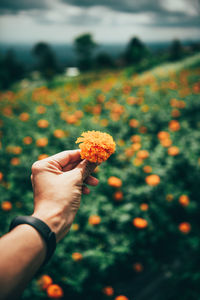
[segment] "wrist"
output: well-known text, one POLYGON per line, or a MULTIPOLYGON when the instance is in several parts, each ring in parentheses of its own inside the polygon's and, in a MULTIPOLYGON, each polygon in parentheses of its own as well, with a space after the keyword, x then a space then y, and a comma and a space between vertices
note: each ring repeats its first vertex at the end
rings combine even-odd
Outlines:
POLYGON ((65 220, 63 220, 62 216, 62 212, 59 210, 54 210, 44 209, 40 210, 38 209, 37 211, 36 209, 32 215, 32 216, 37 218, 41 220, 47 224, 51 230, 52 231, 55 233, 56 237, 56 242, 60 242, 59 241, 62 237, 62 235, 63 227, 67 227, 65 225, 65 220))

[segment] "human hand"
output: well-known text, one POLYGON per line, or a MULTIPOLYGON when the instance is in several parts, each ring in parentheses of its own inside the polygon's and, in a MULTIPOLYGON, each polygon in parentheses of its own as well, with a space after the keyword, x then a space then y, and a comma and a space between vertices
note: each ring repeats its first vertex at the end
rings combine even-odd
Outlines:
POLYGON ((97 165, 93 163, 90 163, 86 160, 81 160, 80 154, 80 150, 72 150, 68 151, 64 151, 52 156, 34 163, 32 167, 32 173, 31 178, 34 195, 34 212, 32 216, 39 218, 47 224, 56 235, 57 242, 63 238, 69 230, 72 224, 79 207, 82 193, 87 194, 90 192, 89 188, 84 185, 84 183, 94 186, 98 185, 98 180, 94 177, 90 175, 97 165))

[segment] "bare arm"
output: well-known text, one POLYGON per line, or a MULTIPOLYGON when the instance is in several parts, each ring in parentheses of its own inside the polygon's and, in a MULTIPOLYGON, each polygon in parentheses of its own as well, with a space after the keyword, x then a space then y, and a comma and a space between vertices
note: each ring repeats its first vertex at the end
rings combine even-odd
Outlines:
MULTIPOLYGON (((32 216, 39 218, 47 224, 56 234, 56 239, 58 243, 68 232, 72 224, 79 207, 82 193, 89 194, 89 189, 85 186, 83 186, 83 182, 92 185, 97 185, 99 180, 89 175, 96 166, 93 164, 88 165, 87 161, 81 161, 79 149, 72 151, 65 151, 33 164, 31 176, 34 194, 34 212, 32 216)), ((46 253, 46 246, 45 242, 36 229, 29 225, 19 225, 0 239, 0 286, 1 294, 0 299, 17 299, 21 293, 43 263, 46 253)))

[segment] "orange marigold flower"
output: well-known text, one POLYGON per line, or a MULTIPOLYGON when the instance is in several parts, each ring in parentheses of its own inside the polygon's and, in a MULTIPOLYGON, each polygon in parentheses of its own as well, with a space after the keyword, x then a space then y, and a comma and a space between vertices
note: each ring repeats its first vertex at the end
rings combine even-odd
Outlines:
POLYGON ((179 117, 181 113, 180 112, 178 109, 173 109, 171 113, 172 117, 175 117, 173 118, 179 117))
POLYGON ((186 195, 181 195, 179 198, 179 203, 183 206, 188 206, 190 201, 188 196, 186 195))
POLYGON ((11 151, 12 153, 17 155, 20 154, 21 154, 22 150, 23 149, 19 146, 13 146, 11 151))
POLYGON ((110 177, 109 177, 108 181, 108 185, 112 186, 113 187, 118 188, 122 186, 122 182, 121 179, 117 178, 119 177, 112 176, 110 177))
POLYGON ((13 157, 10 162, 12 164, 10 165, 16 166, 20 164, 20 161, 18 157, 13 157))
POLYGON ((66 122, 69 124, 75 124, 78 120, 77 116, 75 115, 68 115, 66 118, 66 122))
POLYGON ((143 203, 140 205, 140 209, 143 211, 147 211, 149 209, 149 205, 145 203, 143 203))
POLYGON ((90 225, 97 225, 101 222, 101 218, 97 215, 94 215, 90 216, 88 221, 90 225))
POLYGON ((145 159, 149 157, 149 152, 146 150, 140 150, 139 152, 138 150, 137 157, 141 159, 145 159))
POLYGON ((45 107, 41 105, 42 106, 37 106, 36 108, 36 112, 39 114, 44 114, 46 112, 46 108, 45 107))
POLYGON ((145 178, 146 183, 151 186, 155 186, 159 184, 160 182, 160 177, 158 175, 154 174, 150 175, 145 178))
POLYGON ((48 286, 47 291, 46 289, 48 297, 54 299, 58 299, 62 297, 63 297, 64 294, 62 289, 59 285, 55 284, 50 284, 52 285, 48 286))
POLYGON ((180 128, 180 124, 177 120, 173 120, 169 122, 169 129, 172 131, 178 131, 180 128))
POLYGON ((173 147, 168 148, 168 154, 171 156, 175 156, 179 154, 179 148, 175 146, 171 146, 173 147))
POLYGON ((73 226, 71 227, 73 231, 78 231, 79 229, 79 224, 75 223, 71 225, 73 226))
POLYGON ((82 260, 83 256, 82 254, 78 252, 74 252, 73 254, 72 252, 72 258, 74 261, 78 261, 82 260))
POLYGON ((140 125, 139 124, 138 120, 134 119, 131 119, 129 122, 129 126, 135 128, 136 128, 140 125))
POLYGON ((166 200, 169 202, 171 202, 173 199, 175 197, 171 194, 167 194, 166 196, 166 200))
POLYGON ((190 223, 186 222, 183 222, 179 224, 179 229, 182 233, 187 234, 191 231, 191 227, 190 223))
POLYGON ((157 137, 161 140, 165 139, 169 139, 170 137, 170 136, 169 132, 164 131, 160 131, 157 136, 159 136, 157 137))
POLYGON ((120 295, 116 297, 115 300, 129 300, 126 296, 122 295, 120 295))
POLYGON ((104 287, 102 291, 103 291, 103 293, 107 296, 112 296, 114 293, 114 289, 110 286, 106 286, 108 287, 104 287))
POLYGON ((6 211, 10 211, 12 208, 12 203, 9 201, 3 201, 1 205, 2 210, 6 211))
POLYGON ((143 167, 143 171, 146 173, 151 173, 152 171, 152 167, 148 165, 147 165, 143 167))
POLYGON ((135 272, 139 272, 138 273, 143 271, 144 268, 142 264, 138 262, 134 264, 133 265, 133 270, 134 268, 135 272))
POLYGON ((27 145, 31 144, 32 142, 32 138, 29 136, 27 136, 23 138, 23 143, 27 145))
POLYGON ((136 217, 138 218, 134 218, 133 221, 133 225, 138 228, 141 229, 145 228, 149 225, 148 224, 147 220, 143 219, 144 218, 136 217))
POLYGON ((172 140, 167 138, 167 139, 160 140, 161 145, 164 147, 170 147, 172 143, 172 140))
POLYGON ((48 286, 52 284, 53 282, 52 278, 48 275, 43 275, 38 281, 38 285, 42 288, 41 289, 45 290, 49 287, 48 286))
POLYGON ((116 145, 113 139, 109 134, 98 131, 94 131, 83 132, 81 136, 76 141, 76 143, 80 143, 79 146, 81 150, 81 157, 82 159, 86 159, 91 162, 94 163, 102 163, 102 162, 107 160, 110 156, 110 155, 114 153, 116 145))
POLYGON ((46 154, 41 154, 38 156, 38 160, 41 160, 46 158, 50 156, 46 154))
POLYGON ((139 143, 135 143, 131 146, 133 150, 133 151, 137 151, 141 148, 141 144, 139 143))
POLYGON ((2 181, 3 177, 3 173, 1 171, 0 173, 0 181, 2 181))
POLYGON ((57 138, 63 138, 65 136, 65 132, 61 129, 56 129, 53 134, 55 134, 53 135, 57 138))
POLYGON ((24 112, 20 114, 19 119, 22 121, 26 122, 29 118, 30 117, 28 113, 24 112))
POLYGON ((116 191, 113 196, 116 201, 121 201, 123 198, 123 193, 120 191, 116 191))
POLYGON ((47 120, 43 119, 39 120, 38 119, 37 125, 38 127, 43 128, 47 128, 49 126, 49 122, 47 120))
POLYGON ((48 144, 48 140, 45 136, 44 138, 40 138, 36 141, 36 145, 39 147, 44 147, 48 144))
POLYGON ((141 141, 141 137, 138 135, 135 135, 131 136, 131 141, 134 143, 140 143, 141 141))

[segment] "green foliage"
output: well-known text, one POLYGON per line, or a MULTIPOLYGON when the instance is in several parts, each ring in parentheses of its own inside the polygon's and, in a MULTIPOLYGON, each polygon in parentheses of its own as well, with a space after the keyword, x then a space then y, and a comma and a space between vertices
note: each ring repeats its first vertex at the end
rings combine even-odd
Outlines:
MULTIPOLYGON (((52 155, 63 150, 75 148, 75 141, 82 131, 91 130, 98 130, 110 133, 117 143, 116 153, 106 162, 102 164, 95 175, 99 178, 100 184, 91 190, 91 194, 83 197, 81 206, 75 220, 75 225, 65 239, 60 242, 53 258, 40 274, 47 274, 63 288, 66 299, 109 299, 102 292, 103 287, 111 285, 115 291, 113 298, 120 294, 126 295, 130 300, 139 298, 143 289, 147 299, 150 292, 148 288, 156 276, 154 294, 158 292, 160 279, 167 278, 167 292, 162 294, 161 299, 198 299, 199 291, 199 253, 200 239, 199 206, 200 192, 199 188, 200 154, 200 107, 199 96, 200 88, 198 83, 199 71, 199 56, 188 61, 164 66, 137 76, 127 77, 125 72, 111 72, 84 84, 81 78, 57 85, 51 91, 46 87, 35 87, 30 85, 27 89, 20 89, 2 93, 0 105, 1 123, 0 171, 3 175, 0 184, 1 201, 0 222, 1 235, 7 232, 11 219, 16 215, 33 213, 33 198, 30 180, 31 165, 42 154, 52 155), (164 147, 158 138, 158 133, 162 131, 169 133, 172 146, 178 147, 179 154, 172 156, 168 154, 168 147, 164 147), (122 180, 122 188, 114 188, 107 183, 110 176, 116 176, 122 180), (160 176, 160 183, 155 186, 148 185, 145 178, 151 174, 160 176), (148 223, 148 227, 141 229, 132 225, 135 217, 145 219, 148 223), (188 222, 192 229, 186 235, 178 229, 181 222, 188 222), (99 215, 102 221, 96 226, 89 224, 88 219, 93 215, 99 215), (171 130, 169 125, 172 120, 177 120, 181 128, 176 131, 171 130), (133 136, 137 136, 141 139, 140 144, 141 148, 131 152, 137 142, 133 142, 133 136), (38 138, 48 138, 48 144, 42 148, 38 146, 38 138), (179 198, 182 194, 189 197, 188 205, 181 205, 179 198), (143 160, 138 157, 140 149, 148 151, 149 156, 143 160), (144 269, 142 274, 137 273, 133 266, 139 262, 144 269), (44 129, 38 126, 40 119, 46 119, 49 125, 44 129), (2 208, 6 200, 12 204, 12 210, 6 211, 2 208), (71 255, 75 252, 82 254, 82 260, 75 261, 71 255), (120 202, 116 200, 115 191, 120 191, 124 194, 120 202), (58 138, 54 132, 61 128, 65 137, 58 138), (24 138, 28 136, 32 138, 31 144, 24 143, 24 138), (151 173, 145 173, 145 166, 153 167, 151 173), (133 119, 139 121, 135 127, 130 124, 133 119), (19 164, 12 165, 15 157, 19 158, 19 164), (144 203, 149 205, 147 210, 140 209, 144 203)), ((35 279, 24 294, 24 299, 45 299, 46 293, 40 290, 35 279)))

